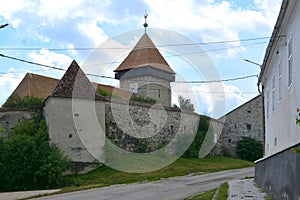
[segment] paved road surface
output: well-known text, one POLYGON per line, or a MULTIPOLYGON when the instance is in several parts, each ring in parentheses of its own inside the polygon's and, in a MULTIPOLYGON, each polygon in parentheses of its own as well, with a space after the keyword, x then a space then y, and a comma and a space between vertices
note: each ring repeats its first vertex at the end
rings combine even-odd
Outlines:
POLYGON ((254 176, 254 167, 250 167, 252 168, 247 168, 220 172, 202 175, 177 177, 148 183, 142 183, 130 184, 118 185, 102 188, 69 193, 58 195, 39 198, 37 199, 41 200, 182 200, 192 195, 212 189, 218 187, 221 183, 226 182, 232 180, 242 179, 247 176, 249 177, 254 176))

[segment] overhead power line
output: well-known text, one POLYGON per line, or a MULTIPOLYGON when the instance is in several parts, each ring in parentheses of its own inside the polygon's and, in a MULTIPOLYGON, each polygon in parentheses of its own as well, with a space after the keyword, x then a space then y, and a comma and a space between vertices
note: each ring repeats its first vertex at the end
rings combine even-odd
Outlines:
MULTIPOLYGON (((51 51, 69 51, 73 50, 82 51, 88 51, 93 50, 108 49, 112 50, 114 49, 118 50, 123 49, 130 49, 133 47, 95 47, 97 48, 91 47, 87 47, 67 48, 55 48, 35 47, 2 47, 0 50, 5 51, 34 51, 44 49, 42 48, 47 49, 51 51)), ((258 37, 254 38, 239 39, 233 40, 218 41, 212 42, 201 42, 189 43, 169 44, 156 45, 157 47, 180 46, 184 46, 203 45, 209 45, 222 44, 239 42, 243 42, 252 41, 269 39, 271 37, 258 37)), ((276 36, 279 38, 285 36, 283 35, 279 35, 281 36, 276 36)))
MULTIPOLYGON (((207 50, 199 51, 190 52, 178 54, 174 54, 163 56, 166 57, 178 57, 188 55, 197 54, 210 53, 208 52, 221 51, 231 49, 237 48, 241 48, 242 46, 240 45, 236 46, 232 46, 223 48, 219 48, 207 50)), ((115 61, 111 62, 105 62, 101 63, 87 64, 86 66, 104 65, 108 65, 113 64, 120 63, 123 61, 115 61)), ((258 42, 260 43, 256 43, 245 45, 244 46, 252 46, 256 45, 265 44, 269 42, 258 42)))
MULTIPOLYGON (((235 81, 250 78, 254 77, 258 77, 258 75, 248 75, 250 76, 239 77, 227 79, 219 80, 200 81, 194 80, 196 81, 175 81, 175 83, 207 83, 222 82, 235 81)), ((48 68, 62 71, 66 71, 65 69, 51 66, 38 63, 29 61, 22 59, 10 56, 4 55, 5 54, 0 54, 0 56, 6 58, 22 62, 30 64, 44 67, 48 68)), ((87 76, 90 76, 102 78, 115 79, 115 78, 102 75, 92 74, 86 73, 87 76)))
POLYGON ((176 83, 210 83, 221 82, 225 82, 234 81, 246 79, 256 77, 258 77, 258 75, 250 75, 246 76, 240 77, 225 79, 221 80, 216 80, 200 81, 197 80, 193 81, 176 81, 176 83))

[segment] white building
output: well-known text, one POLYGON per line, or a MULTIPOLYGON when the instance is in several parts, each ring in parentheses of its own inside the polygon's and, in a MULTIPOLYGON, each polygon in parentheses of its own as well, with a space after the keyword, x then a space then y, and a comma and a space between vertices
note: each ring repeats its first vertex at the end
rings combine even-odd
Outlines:
POLYGON ((259 79, 259 83, 262 89, 264 104, 265 142, 265 153, 264 157, 256 162, 256 172, 255 179, 257 183, 264 187, 267 192, 276 199, 300 199, 300 155, 296 155, 291 149, 300 146, 300 128, 296 123, 297 108, 300 108, 300 80, 298 77, 300 73, 300 44, 300 2, 296 0, 283 0, 280 12, 269 43, 265 55, 259 79))

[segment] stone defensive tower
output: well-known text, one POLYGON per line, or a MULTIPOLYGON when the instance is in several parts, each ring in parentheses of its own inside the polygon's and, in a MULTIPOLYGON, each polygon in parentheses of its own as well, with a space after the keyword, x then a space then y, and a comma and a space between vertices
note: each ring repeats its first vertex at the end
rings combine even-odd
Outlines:
MULTIPOLYGON (((159 103, 169 106, 171 105, 171 92, 170 83, 175 81, 175 73, 163 57, 150 38, 146 32, 147 23, 145 22, 144 26, 145 28, 145 32, 140 39, 133 49, 121 64, 114 70, 116 79, 120 80, 120 88, 133 92, 136 96, 147 97, 155 99, 159 103)), ((145 17, 146 20, 146 14, 145 17)))

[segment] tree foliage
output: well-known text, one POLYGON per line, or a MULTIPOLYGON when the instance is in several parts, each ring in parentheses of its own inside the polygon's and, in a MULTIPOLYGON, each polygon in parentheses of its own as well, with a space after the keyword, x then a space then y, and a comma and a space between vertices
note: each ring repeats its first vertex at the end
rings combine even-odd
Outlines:
POLYGON ((187 99, 180 95, 179 95, 178 99, 179 103, 179 107, 182 109, 192 111, 196 110, 194 108, 194 105, 192 104, 190 99, 188 97, 187 99))
POLYGON ((26 108, 32 108, 41 109, 43 106, 43 100, 40 98, 33 96, 29 96, 21 97, 17 95, 12 95, 14 96, 10 96, 8 100, 3 104, 3 107, 16 107, 21 108, 19 107, 26 108))
POLYGON ((49 143, 48 135, 45 120, 39 120, 34 119, 25 122, 21 122, 9 133, 8 138, 0 138, 0 191, 13 191, 26 190, 43 189, 54 188, 60 185, 62 178, 62 173, 67 169, 69 161, 66 157, 64 157, 59 149, 49 143))
POLYGON ((245 160, 254 161, 262 157, 263 155, 263 146, 261 142, 249 137, 243 137, 238 141, 236 150, 237 154, 240 158, 245 160))

